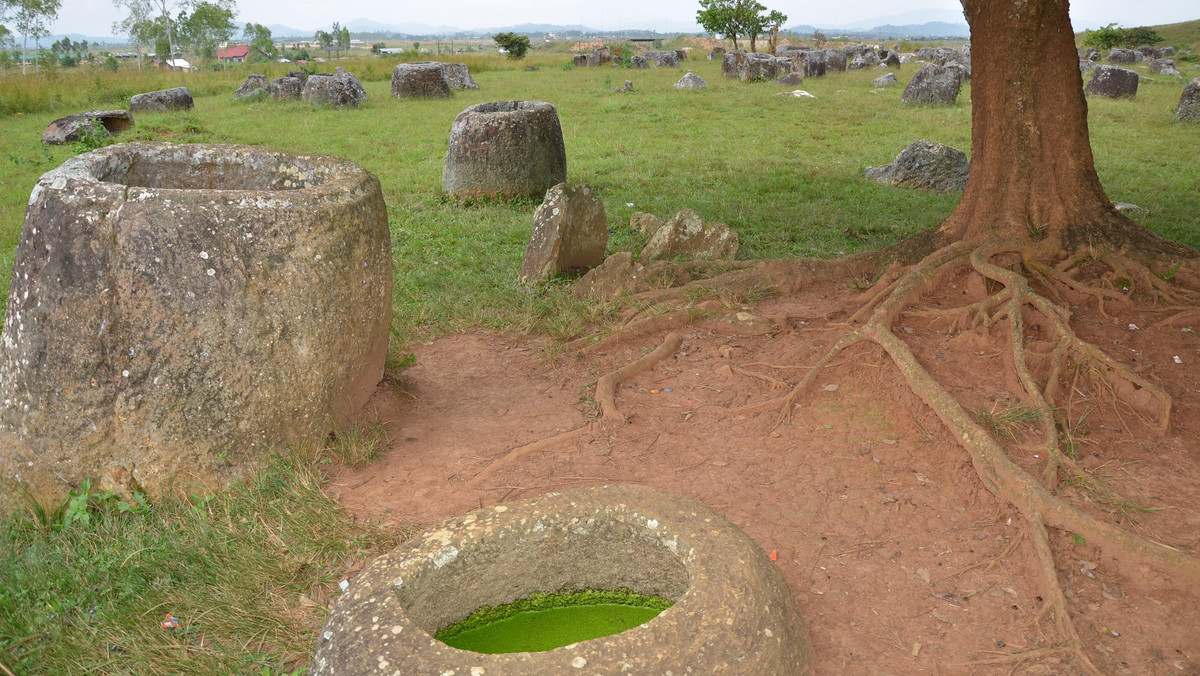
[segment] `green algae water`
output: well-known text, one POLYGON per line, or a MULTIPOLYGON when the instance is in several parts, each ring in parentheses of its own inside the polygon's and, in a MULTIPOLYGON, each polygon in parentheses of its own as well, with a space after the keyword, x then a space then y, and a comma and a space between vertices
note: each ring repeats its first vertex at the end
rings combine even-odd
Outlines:
POLYGON ((671 601, 655 596, 648 596, 626 591, 589 591, 553 594, 538 594, 503 606, 481 608, 466 619, 437 632, 436 638, 455 648, 488 654, 545 651, 586 640, 616 634, 645 623, 671 605, 671 601))

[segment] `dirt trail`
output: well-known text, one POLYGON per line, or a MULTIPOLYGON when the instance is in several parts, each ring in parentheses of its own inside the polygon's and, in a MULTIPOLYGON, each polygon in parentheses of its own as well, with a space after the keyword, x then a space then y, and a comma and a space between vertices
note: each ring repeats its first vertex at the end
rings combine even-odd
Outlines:
MULTIPOLYGON (((1077 672, 1069 657, 1046 656, 1022 663, 976 664, 1054 644, 1053 624, 1040 620, 1042 578, 1018 512, 986 491, 965 454, 926 405, 911 392, 881 348, 863 345, 846 351, 795 408, 792 423, 772 428, 778 410, 741 412, 737 409, 784 394, 824 352, 856 308, 849 291, 827 286, 765 302, 753 311, 774 321, 777 330, 756 336, 691 326, 675 355, 619 387, 616 402, 628 423, 602 423, 591 398, 599 377, 639 358, 663 339, 658 334, 584 359, 567 356, 548 361, 536 345, 489 334, 452 335, 415 348, 417 362, 396 386, 381 387, 364 414, 389 425, 391 448, 383 459, 358 471, 341 470, 329 486, 350 513, 397 523, 430 524, 472 509, 577 486, 635 482, 687 495, 722 513, 777 556, 779 565, 808 624, 820 674, 1056 674, 1077 672), (472 486, 472 479, 511 449, 590 424, 579 436, 525 455, 472 486)), ((1073 505, 1200 557, 1200 335, 1174 327, 1151 329, 1155 316, 1134 314, 1109 321, 1081 307, 1072 322, 1079 334, 1166 389, 1175 399, 1173 430, 1163 438, 1081 386, 1068 414, 1076 427, 1077 455, 1088 476, 1063 490, 1073 505)), ((1200 590, 1181 588, 1147 566, 1119 566, 1073 534, 1051 530, 1060 581, 1090 658, 1106 674, 1200 674, 1200 590)), ((1003 352, 977 333, 948 334, 945 326, 910 320, 898 329, 920 360, 968 408, 1002 412, 1014 401, 1016 384, 1003 381, 1003 352)), ((1010 457, 1029 469, 1037 464, 1036 427, 1015 427, 1023 442, 1006 442, 1010 457)))

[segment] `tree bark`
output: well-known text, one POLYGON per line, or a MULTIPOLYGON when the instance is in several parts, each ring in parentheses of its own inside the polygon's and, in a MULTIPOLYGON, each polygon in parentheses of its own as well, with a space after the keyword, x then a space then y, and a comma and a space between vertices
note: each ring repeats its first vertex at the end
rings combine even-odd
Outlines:
POLYGON ((1051 254, 1091 245, 1124 247, 1153 237, 1119 213, 1105 194, 1095 170, 1087 123, 1087 107, 1068 10, 1069 0, 965 0, 964 9, 971 31, 972 81, 972 154, 969 180, 959 206, 940 226, 938 239, 945 242, 963 240, 980 242, 992 239, 1013 238, 1037 243, 1037 248, 1051 254))

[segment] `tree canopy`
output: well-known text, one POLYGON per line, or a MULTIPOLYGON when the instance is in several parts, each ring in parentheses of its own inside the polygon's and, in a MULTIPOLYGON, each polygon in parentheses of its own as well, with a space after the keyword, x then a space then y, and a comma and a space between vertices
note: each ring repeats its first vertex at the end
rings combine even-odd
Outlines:
POLYGON ((62 0, 13 0, 8 4, 12 13, 15 24, 16 32, 22 35, 22 46, 24 55, 22 61, 22 73, 27 72, 25 63, 28 59, 28 42, 30 37, 37 40, 50 34, 49 27, 57 17, 58 12, 61 7, 62 0))
POLYGON ((1095 30, 1086 30, 1083 44, 1100 49, 1110 49, 1114 47, 1124 47, 1133 48, 1144 45, 1152 45, 1163 42, 1164 38, 1156 31, 1148 27, 1121 28, 1116 23, 1112 23, 1095 30))
POLYGON ((505 51, 510 59, 520 59, 524 58, 530 47, 530 41, 528 37, 511 32, 506 32, 493 35, 493 40, 505 51))
POLYGON ((738 37, 749 37, 751 44, 751 51, 755 50, 758 36, 769 33, 772 37, 772 47, 779 28, 789 17, 776 10, 770 10, 756 0, 700 0, 700 8, 697 12, 696 20, 708 33, 721 35, 733 41, 735 49, 738 49, 738 37))
POLYGON ((179 39, 195 56, 208 60, 213 58, 219 44, 227 41, 235 34, 237 27, 234 20, 236 4, 231 0, 217 0, 213 2, 201 2, 195 5, 191 13, 181 12, 178 17, 179 39))
POLYGON ((247 23, 244 28, 243 37, 249 44, 250 50, 256 59, 261 59, 274 62, 278 55, 278 51, 274 42, 270 29, 260 24, 254 23, 247 23))

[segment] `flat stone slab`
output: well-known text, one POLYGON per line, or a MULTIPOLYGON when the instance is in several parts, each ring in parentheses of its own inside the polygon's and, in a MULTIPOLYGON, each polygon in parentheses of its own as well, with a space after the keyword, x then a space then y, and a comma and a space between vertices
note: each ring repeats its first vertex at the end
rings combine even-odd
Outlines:
POLYGON ((194 101, 188 89, 183 86, 134 95, 130 100, 130 112, 164 112, 194 109, 194 101))
POLYGON ((718 514, 687 498, 645 487, 628 485, 587 488, 475 511, 436 526, 371 563, 336 602, 318 639, 309 675, 386 673, 506 676, 560 676, 564 674, 742 674, 804 676, 812 673, 810 648, 803 621, 780 571, 751 538, 718 514), (485 654, 451 648, 432 635, 484 605, 502 605, 533 594, 588 589, 627 589, 672 600, 675 604, 650 621, 624 632, 543 652, 485 654))

